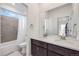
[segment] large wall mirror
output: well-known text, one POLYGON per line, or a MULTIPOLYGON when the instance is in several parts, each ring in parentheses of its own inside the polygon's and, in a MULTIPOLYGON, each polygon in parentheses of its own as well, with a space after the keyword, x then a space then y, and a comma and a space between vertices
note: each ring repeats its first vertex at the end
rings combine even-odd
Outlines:
POLYGON ((73 36, 73 33, 75 33, 75 29, 73 29, 76 26, 76 24, 74 24, 74 22, 73 22, 73 14, 75 14, 73 12, 72 4, 71 3, 66 4, 56 8, 46 11, 46 15, 45 15, 46 16, 45 19, 44 19, 45 21, 44 21, 44 24, 45 24, 45 29, 44 30, 45 30, 45 34, 47 34, 47 35, 59 35, 60 36, 60 35, 64 35, 64 36, 73 36), (74 25, 73 24, 74 24, 74 25))
POLYGON ((78 36, 77 37, 78 33, 78 22, 75 21, 76 19, 78 21, 77 17, 78 19, 78 16, 74 16, 74 13, 77 14, 75 13, 76 11, 77 10, 74 11, 73 8, 73 4, 69 3, 64 5, 63 5, 59 7, 46 11, 45 20, 44 18, 44 22, 45 26, 44 24, 45 27, 44 32, 45 30, 45 35, 49 35, 47 36, 54 35, 67 37, 74 38, 76 39, 78 36))

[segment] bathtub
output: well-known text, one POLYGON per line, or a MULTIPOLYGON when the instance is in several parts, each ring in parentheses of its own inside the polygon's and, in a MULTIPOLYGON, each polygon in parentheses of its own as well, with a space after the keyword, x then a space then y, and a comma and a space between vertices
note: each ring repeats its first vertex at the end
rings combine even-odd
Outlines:
POLYGON ((0 44, 0 56, 6 56, 18 50, 17 41, 15 40, 13 41, 7 42, 0 44))

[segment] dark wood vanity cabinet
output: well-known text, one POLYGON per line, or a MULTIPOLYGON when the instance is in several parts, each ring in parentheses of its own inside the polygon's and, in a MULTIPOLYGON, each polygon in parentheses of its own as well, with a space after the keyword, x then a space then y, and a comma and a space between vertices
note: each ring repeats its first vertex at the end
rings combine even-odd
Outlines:
POLYGON ((56 45, 50 44, 48 44, 48 50, 53 51, 57 53, 62 56, 66 55, 64 56, 66 56, 70 54, 70 50, 56 45))
POLYGON ((48 50, 47 53, 48 51, 47 56, 63 56, 53 51, 48 50))
POLYGON ((74 50, 67 48, 56 45, 48 43, 47 43, 33 39, 31 39, 31 54, 34 56, 79 56, 79 51, 74 50))
POLYGON ((62 56, 79 56, 79 51, 74 50, 67 48, 59 46, 52 44, 48 44, 48 50, 53 51, 57 53, 62 56))
POLYGON ((35 45, 32 45, 32 51, 31 51, 33 56, 46 56, 47 54, 47 50, 43 48, 39 47, 35 45))
POLYGON ((32 39, 31 42, 31 54, 34 56, 47 56, 47 44, 44 42, 39 41, 35 40, 32 39))

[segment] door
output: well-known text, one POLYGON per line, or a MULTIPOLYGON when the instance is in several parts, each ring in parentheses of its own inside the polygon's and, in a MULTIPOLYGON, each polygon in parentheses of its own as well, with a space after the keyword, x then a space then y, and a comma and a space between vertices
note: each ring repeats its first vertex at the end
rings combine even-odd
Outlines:
POLYGON ((18 19, 14 18, 15 17, 2 16, 1 17, 1 40, 2 44, 4 42, 13 41, 11 40, 16 40, 17 38, 18 25, 18 19))

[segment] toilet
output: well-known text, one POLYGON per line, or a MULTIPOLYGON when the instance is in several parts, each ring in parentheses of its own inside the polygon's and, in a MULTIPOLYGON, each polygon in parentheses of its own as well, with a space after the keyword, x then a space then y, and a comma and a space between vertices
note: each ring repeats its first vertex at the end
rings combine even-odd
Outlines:
POLYGON ((24 42, 18 45, 21 53, 24 57, 26 54, 26 42, 24 42))

